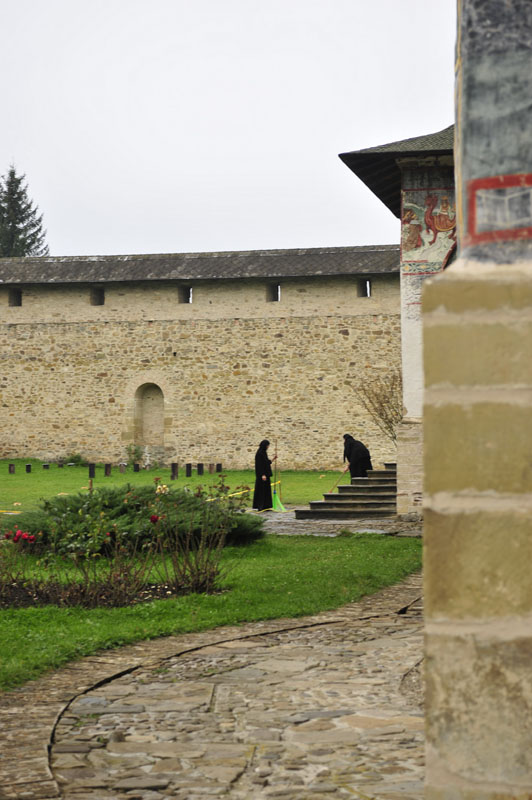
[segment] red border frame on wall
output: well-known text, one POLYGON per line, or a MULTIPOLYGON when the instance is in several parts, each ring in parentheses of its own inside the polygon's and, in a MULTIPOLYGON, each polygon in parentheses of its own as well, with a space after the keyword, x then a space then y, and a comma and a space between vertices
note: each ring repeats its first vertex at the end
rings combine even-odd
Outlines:
POLYGON ((467 233, 464 238, 464 245, 469 246, 480 243, 516 239, 532 238, 532 227, 513 228, 487 231, 478 234, 476 230, 477 220, 477 190, 482 189, 496 189, 514 187, 532 187, 532 174, 501 175, 469 181, 467 188, 468 216, 468 226, 467 233))

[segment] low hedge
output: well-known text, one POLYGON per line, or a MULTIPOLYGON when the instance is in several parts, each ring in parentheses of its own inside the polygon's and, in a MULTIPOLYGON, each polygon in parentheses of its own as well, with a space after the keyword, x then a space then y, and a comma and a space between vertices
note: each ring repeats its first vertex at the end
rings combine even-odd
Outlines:
POLYGON ((18 534, 21 544, 36 551, 50 549, 59 555, 78 553, 105 553, 118 534, 122 543, 127 543, 131 550, 137 550, 152 539, 155 525, 163 523, 166 528, 172 528, 179 534, 194 538, 206 530, 215 534, 223 528, 226 532, 225 545, 245 545, 264 536, 262 517, 243 512, 243 500, 246 495, 244 491, 231 495, 222 478, 210 495, 200 487, 194 491, 169 488, 156 478, 153 486, 141 486, 133 487, 129 484, 119 487, 99 488, 89 492, 43 500, 38 511, 26 512, 18 517, 16 526, 3 526, 2 533, 7 539, 17 536, 17 529, 27 535, 18 534))

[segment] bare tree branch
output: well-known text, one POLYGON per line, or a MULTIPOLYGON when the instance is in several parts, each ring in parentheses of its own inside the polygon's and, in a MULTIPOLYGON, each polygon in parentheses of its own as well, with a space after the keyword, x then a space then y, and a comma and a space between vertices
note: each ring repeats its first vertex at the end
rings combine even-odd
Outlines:
POLYGON ((402 377, 400 369, 395 369, 366 380, 353 387, 356 399, 361 403, 377 426, 395 443, 397 439, 396 427, 403 417, 402 392, 402 377))

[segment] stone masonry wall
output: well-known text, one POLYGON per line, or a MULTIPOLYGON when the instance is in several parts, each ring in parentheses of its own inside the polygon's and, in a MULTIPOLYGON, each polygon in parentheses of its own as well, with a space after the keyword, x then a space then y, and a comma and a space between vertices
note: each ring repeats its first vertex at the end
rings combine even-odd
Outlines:
POLYGON ((393 444, 382 435, 353 397, 351 385, 363 377, 400 363, 400 322, 398 280, 392 275, 372 279, 372 297, 358 297, 356 278, 319 279, 281 282, 281 302, 267 302, 265 282, 249 281, 204 284, 193 287, 193 303, 179 303, 175 284, 107 285, 104 306, 90 306, 88 287, 24 287, 21 307, 7 306, 7 289, 0 290, 2 368, 0 374, 0 456, 56 459, 77 451, 92 460, 118 461, 126 456, 126 446, 135 441, 135 395, 144 384, 156 384, 164 395, 164 451, 166 461, 221 462, 229 468, 248 468, 261 438, 277 439, 280 468, 336 468, 342 464, 342 434, 349 431, 369 445, 376 464, 395 459, 393 444))

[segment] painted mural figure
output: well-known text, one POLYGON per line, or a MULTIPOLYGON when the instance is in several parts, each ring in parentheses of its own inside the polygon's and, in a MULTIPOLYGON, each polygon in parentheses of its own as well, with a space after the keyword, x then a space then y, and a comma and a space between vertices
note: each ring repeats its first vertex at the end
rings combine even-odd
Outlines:
POLYGON ((423 246, 423 240, 421 236, 421 223, 417 218, 415 211, 411 208, 407 208, 403 213, 402 226, 402 244, 404 251, 412 250, 423 246))
POLYGON ((344 434, 344 462, 348 461, 351 478, 358 477, 367 477, 367 470, 373 470, 371 461, 370 452, 363 443, 357 440, 351 434, 344 434))
POLYGON ((404 191, 402 200, 401 231, 401 250, 403 265, 403 272, 416 271, 439 271, 449 252, 456 244, 456 214, 453 198, 452 189, 437 189, 428 190, 414 189, 404 191))
POLYGON ((424 217, 427 233, 432 232, 434 236, 428 245, 434 244, 439 233, 448 233, 450 238, 454 241, 456 240, 456 218, 454 209, 451 205, 446 194, 442 197, 438 207, 438 196, 435 194, 429 194, 426 198, 426 209, 424 217))

